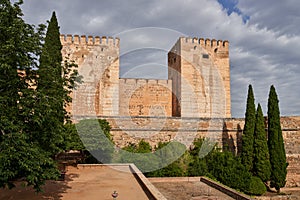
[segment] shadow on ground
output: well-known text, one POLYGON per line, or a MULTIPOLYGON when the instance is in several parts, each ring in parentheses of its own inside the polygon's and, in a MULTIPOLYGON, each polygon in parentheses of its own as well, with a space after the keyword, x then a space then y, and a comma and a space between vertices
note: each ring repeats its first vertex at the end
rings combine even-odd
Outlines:
POLYGON ((68 182, 72 182, 74 178, 78 178, 78 174, 67 174, 64 181, 46 181, 46 183, 43 187, 43 192, 37 193, 35 191, 32 187, 24 187, 24 183, 22 182, 16 182, 16 187, 10 190, 1 188, 0 191, 0 200, 21 200, 19 199, 26 200, 61 200, 63 196, 64 192, 65 194, 68 189, 72 188, 68 186, 68 182))

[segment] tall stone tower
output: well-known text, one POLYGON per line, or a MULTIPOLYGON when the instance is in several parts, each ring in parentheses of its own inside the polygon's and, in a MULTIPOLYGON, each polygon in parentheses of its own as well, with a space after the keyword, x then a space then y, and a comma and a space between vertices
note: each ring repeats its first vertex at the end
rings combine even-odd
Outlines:
POLYGON ((168 54, 168 76, 172 81, 172 90, 173 94, 172 99, 172 116, 191 117, 199 117, 216 118, 231 117, 230 81, 229 50, 229 45, 228 41, 220 41, 205 39, 190 38, 180 37, 168 54))
POLYGON ((72 105, 70 109, 71 113, 75 116, 94 116, 98 115, 107 116, 119 115, 119 39, 110 37, 108 38, 104 37, 100 38, 101 37, 83 36, 61 35, 60 39, 63 46, 62 53, 63 57, 75 62, 79 66, 78 70, 83 79, 83 83, 75 90, 74 90, 72 95, 73 99, 72 105))

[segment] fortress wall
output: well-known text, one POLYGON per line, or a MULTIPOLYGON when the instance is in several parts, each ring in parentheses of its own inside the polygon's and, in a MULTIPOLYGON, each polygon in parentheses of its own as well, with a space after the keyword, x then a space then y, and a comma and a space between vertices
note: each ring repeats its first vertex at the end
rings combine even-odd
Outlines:
MULTIPOLYGON (((111 132, 113 136, 116 146, 123 147, 131 143, 137 143, 142 139, 150 143, 150 145, 154 147, 160 142, 166 142, 175 140, 187 145, 190 145, 195 138, 200 137, 208 137, 212 142, 217 142, 219 147, 227 149, 236 153, 241 152, 241 138, 244 125, 244 119, 240 118, 214 119, 214 120, 207 118, 190 118, 168 117, 135 117, 101 117, 108 120, 112 128, 111 132)), ((287 161, 289 162, 287 180, 286 186, 300 186, 300 116, 298 117, 282 117, 281 122, 287 157, 287 161)))
MULTIPOLYGON (((69 110, 78 120, 87 116, 99 116, 108 120, 112 128, 111 132, 115 143, 119 147, 123 147, 131 143, 138 143, 142 138, 154 147, 160 142, 177 141, 190 146, 196 137, 206 137, 215 142, 222 148, 238 154, 241 150, 241 138, 244 125, 244 119, 237 119, 231 118, 229 47, 228 41, 192 38, 180 38, 168 54, 168 61, 169 65, 168 74, 169 80, 119 79, 119 38, 104 37, 61 35, 62 51, 63 57, 78 64, 78 70, 84 81, 72 94, 73 102, 69 110)), ((287 186, 300 186, 300 117, 281 117, 281 123, 287 156, 288 166, 287 186)))
POLYGON ((172 112, 171 104, 172 100, 172 80, 161 80, 139 79, 119 79, 119 90, 120 102, 119 106, 120 116, 171 116, 172 112))
MULTIPOLYGON (((144 84, 142 80, 128 87, 125 86, 122 81, 119 81, 119 44, 120 42, 118 38, 93 36, 61 35, 61 42, 63 46, 62 53, 64 57, 76 62, 79 67, 79 74, 83 76, 83 82, 73 94, 73 104, 69 110, 75 115, 104 115, 108 116, 127 115, 138 115, 142 116, 151 115, 150 109, 154 108, 153 105, 158 105, 162 107, 166 116, 199 117, 230 117, 230 87, 228 45, 227 41, 191 38, 180 38, 168 55, 169 65, 168 75, 173 84, 170 86, 165 86, 173 92, 162 92, 160 87, 153 86, 149 94, 148 87, 140 87, 140 84, 144 84), (122 91, 118 91, 120 86, 123 86, 122 91), (155 87, 159 91, 152 91, 155 87), (141 88, 136 92, 136 87, 141 88), (163 98, 158 100, 159 95, 163 98), (169 99, 169 94, 171 94, 171 99, 169 99), (164 101, 168 98, 169 102, 164 101), (129 97, 130 94, 134 95, 129 97)), ((158 83, 161 80, 152 80, 158 83)), ((154 116, 163 114, 156 114, 152 113, 154 116)))
POLYGON ((181 104, 180 106, 181 98, 181 58, 180 53, 181 49, 180 44, 178 41, 168 53, 168 79, 172 79, 172 93, 173 91, 172 98, 172 116, 180 117, 181 115, 181 104))
POLYGON ((174 46, 171 51, 174 54, 180 53, 180 59, 176 59, 176 62, 170 62, 169 65, 172 68, 179 68, 180 77, 174 77, 172 78, 180 78, 181 88, 180 98, 181 114, 182 117, 231 117, 230 94, 230 74, 228 41, 220 41, 205 39, 189 38, 181 37, 174 46), (180 51, 176 50, 179 46, 180 51))
MULTIPOLYGON (((300 187, 300 116, 290 116, 288 117, 281 117, 282 134, 284 139, 285 147, 287 158, 287 162, 289 163, 288 168, 287 180, 286 187, 300 187)), ((228 119, 226 123, 228 131, 223 131, 223 137, 228 138, 227 136, 232 137, 235 145, 236 145, 237 149, 241 149, 241 138, 242 130, 244 126, 244 119, 228 119)), ((228 140, 229 147, 233 140, 228 140)))
POLYGON ((75 62, 78 66, 78 72, 83 78, 83 83, 72 93, 73 101, 70 111, 74 115, 118 115, 119 103, 119 39, 110 37, 101 37, 70 35, 61 35, 60 39, 63 46, 62 51, 63 58, 75 62))

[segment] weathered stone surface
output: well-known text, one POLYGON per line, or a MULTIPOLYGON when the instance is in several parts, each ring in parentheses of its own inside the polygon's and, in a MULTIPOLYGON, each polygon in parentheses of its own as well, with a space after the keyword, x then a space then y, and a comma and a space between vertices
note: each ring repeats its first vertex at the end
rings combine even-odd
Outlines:
POLYGON ((171 102, 172 96, 172 80, 152 80, 130 79, 119 79, 120 96, 119 115, 122 116, 171 116, 172 114, 171 102))
MULTIPOLYGON (((151 146, 155 147, 160 142, 177 141, 190 146, 195 138, 204 137, 209 138, 212 143, 217 143, 220 148, 225 148, 237 154, 240 154, 242 141, 241 140, 244 123, 244 119, 228 118, 221 119, 199 118, 160 117, 119 117, 105 117, 109 122, 112 128, 111 132, 116 146, 123 147, 131 143, 137 143, 142 139, 150 143, 151 146)), ((300 117, 282 117, 281 121, 287 157, 287 161, 289 164, 288 169, 287 182, 286 186, 300 186, 300 117)))
POLYGON ((189 38, 181 37, 173 47, 168 55, 169 71, 169 77, 173 82, 173 92, 175 95, 173 99, 173 116, 192 117, 231 117, 230 82, 229 49, 229 43, 226 41, 220 41, 205 39, 189 38))
POLYGON ((70 112, 74 115, 105 115, 110 116, 119 114, 119 46, 119 38, 114 38, 83 36, 61 35, 61 42, 63 46, 62 51, 63 57, 78 64, 79 75, 83 76, 83 83, 77 89, 73 91, 73 100, 70 112))
MULTIPOLYGON (((112 127, 112 133, 116 146, 123 147, 131 143, 138 143, 142 138, 154 147, 160 142, 177 141, 190 146, 196 137, 206 137, 220 146, 238 154, 241 150, 241 138, 244 125, 244 119, 232 119, 231 115, 229 51, 229 42, 205 39, 180 38, 168 54, 168 80, 123 79, 119 79, 119 39, 115 38, 62 35, 61 40, 63 47, 62 52, 63 56, 75 61, 79 67, 79 72, 83 77, 83 82, 73 93, 73 103, 69 110, 77 120, 86 117, 98 117, 107 119, 112 127)), ((289 164, 288 169, 287 186, 300 186, 300 117, 282 117, 281 122, 287 157, 289 164)))
POLYGON ((168 116, 197 117, 231 117, 230 106, 230 72, 228 51, 228 42, 209 40, 185 38, 181 37, 171 50, 168 55, 169 68, 168 73, 168 80, 123 79, 119 79, 119 38, 114 38, 83 36, 61 35, 62 51, 63 57, 74 61, 79 67, 79 73, 83 78, 84 83, 80 85, 77 89, 73 91, 73 105, 68 108, 73 115, 135 116, 168 116))

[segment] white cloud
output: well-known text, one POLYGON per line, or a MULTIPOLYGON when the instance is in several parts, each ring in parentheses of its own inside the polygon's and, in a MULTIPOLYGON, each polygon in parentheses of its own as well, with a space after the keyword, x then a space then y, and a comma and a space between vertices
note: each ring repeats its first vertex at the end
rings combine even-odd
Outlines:
MULTIPOLYGON (((215 38, 230 41, 232 100, 232 112, 234 117, 240 117, 244 115, 246 96, 248 84, 253 84, 256 101, 261 103, 266 115, 266 103, 270 85, 274 83, 279 96, 282 115, 300 115, 300 108, 298 99, 300 98, 299 80, 300 46, 300 16, 299 12, 300 6, 297 0, 275 1, 271 0, 257 1, 239 0, 237 7, 246 15, 250 16, 250 20, 245 24, 241 16, 235 13, 228 16, 226 12, 217 1, 209 0, 190 0, 186 1, 178 0, 130 0, 122 0, 102 1, 94 0, 86 1, 74 0, 54 1, 40 0, 25 1, 24 7, 25 19, 30 23, 43 23, 50 18, 52 11, 56 10, 62 33, 108 36, 123 32, 121 39, 121 48, 124 47, 123 53, 128 53, 126 49, 133 50, 126 41, 131 41, 135 43, 156 47, 160 45, 161 49, 169 48, 181 33, 194 37, 215 38), (126 35, 123 31, 141 27, 159 27, 178 31, 171 35, 171 31, 151 31, 137 34, 136 29, 133 33, 137 36, 126 35)), ((153 62, 158 63, 156 59, 150 60, 154 54, 144 56, 144 64, 153 62)), ((137 60, 138 66, 144 66, 141 60, 135 56, 130 56, 137 60)), ((140 73, 147 73, 144 67, 140 73)), ((128 67, 130 60, 125 60, 128 67)), ((162 61, 161 53, 159 57, 162 61)))

